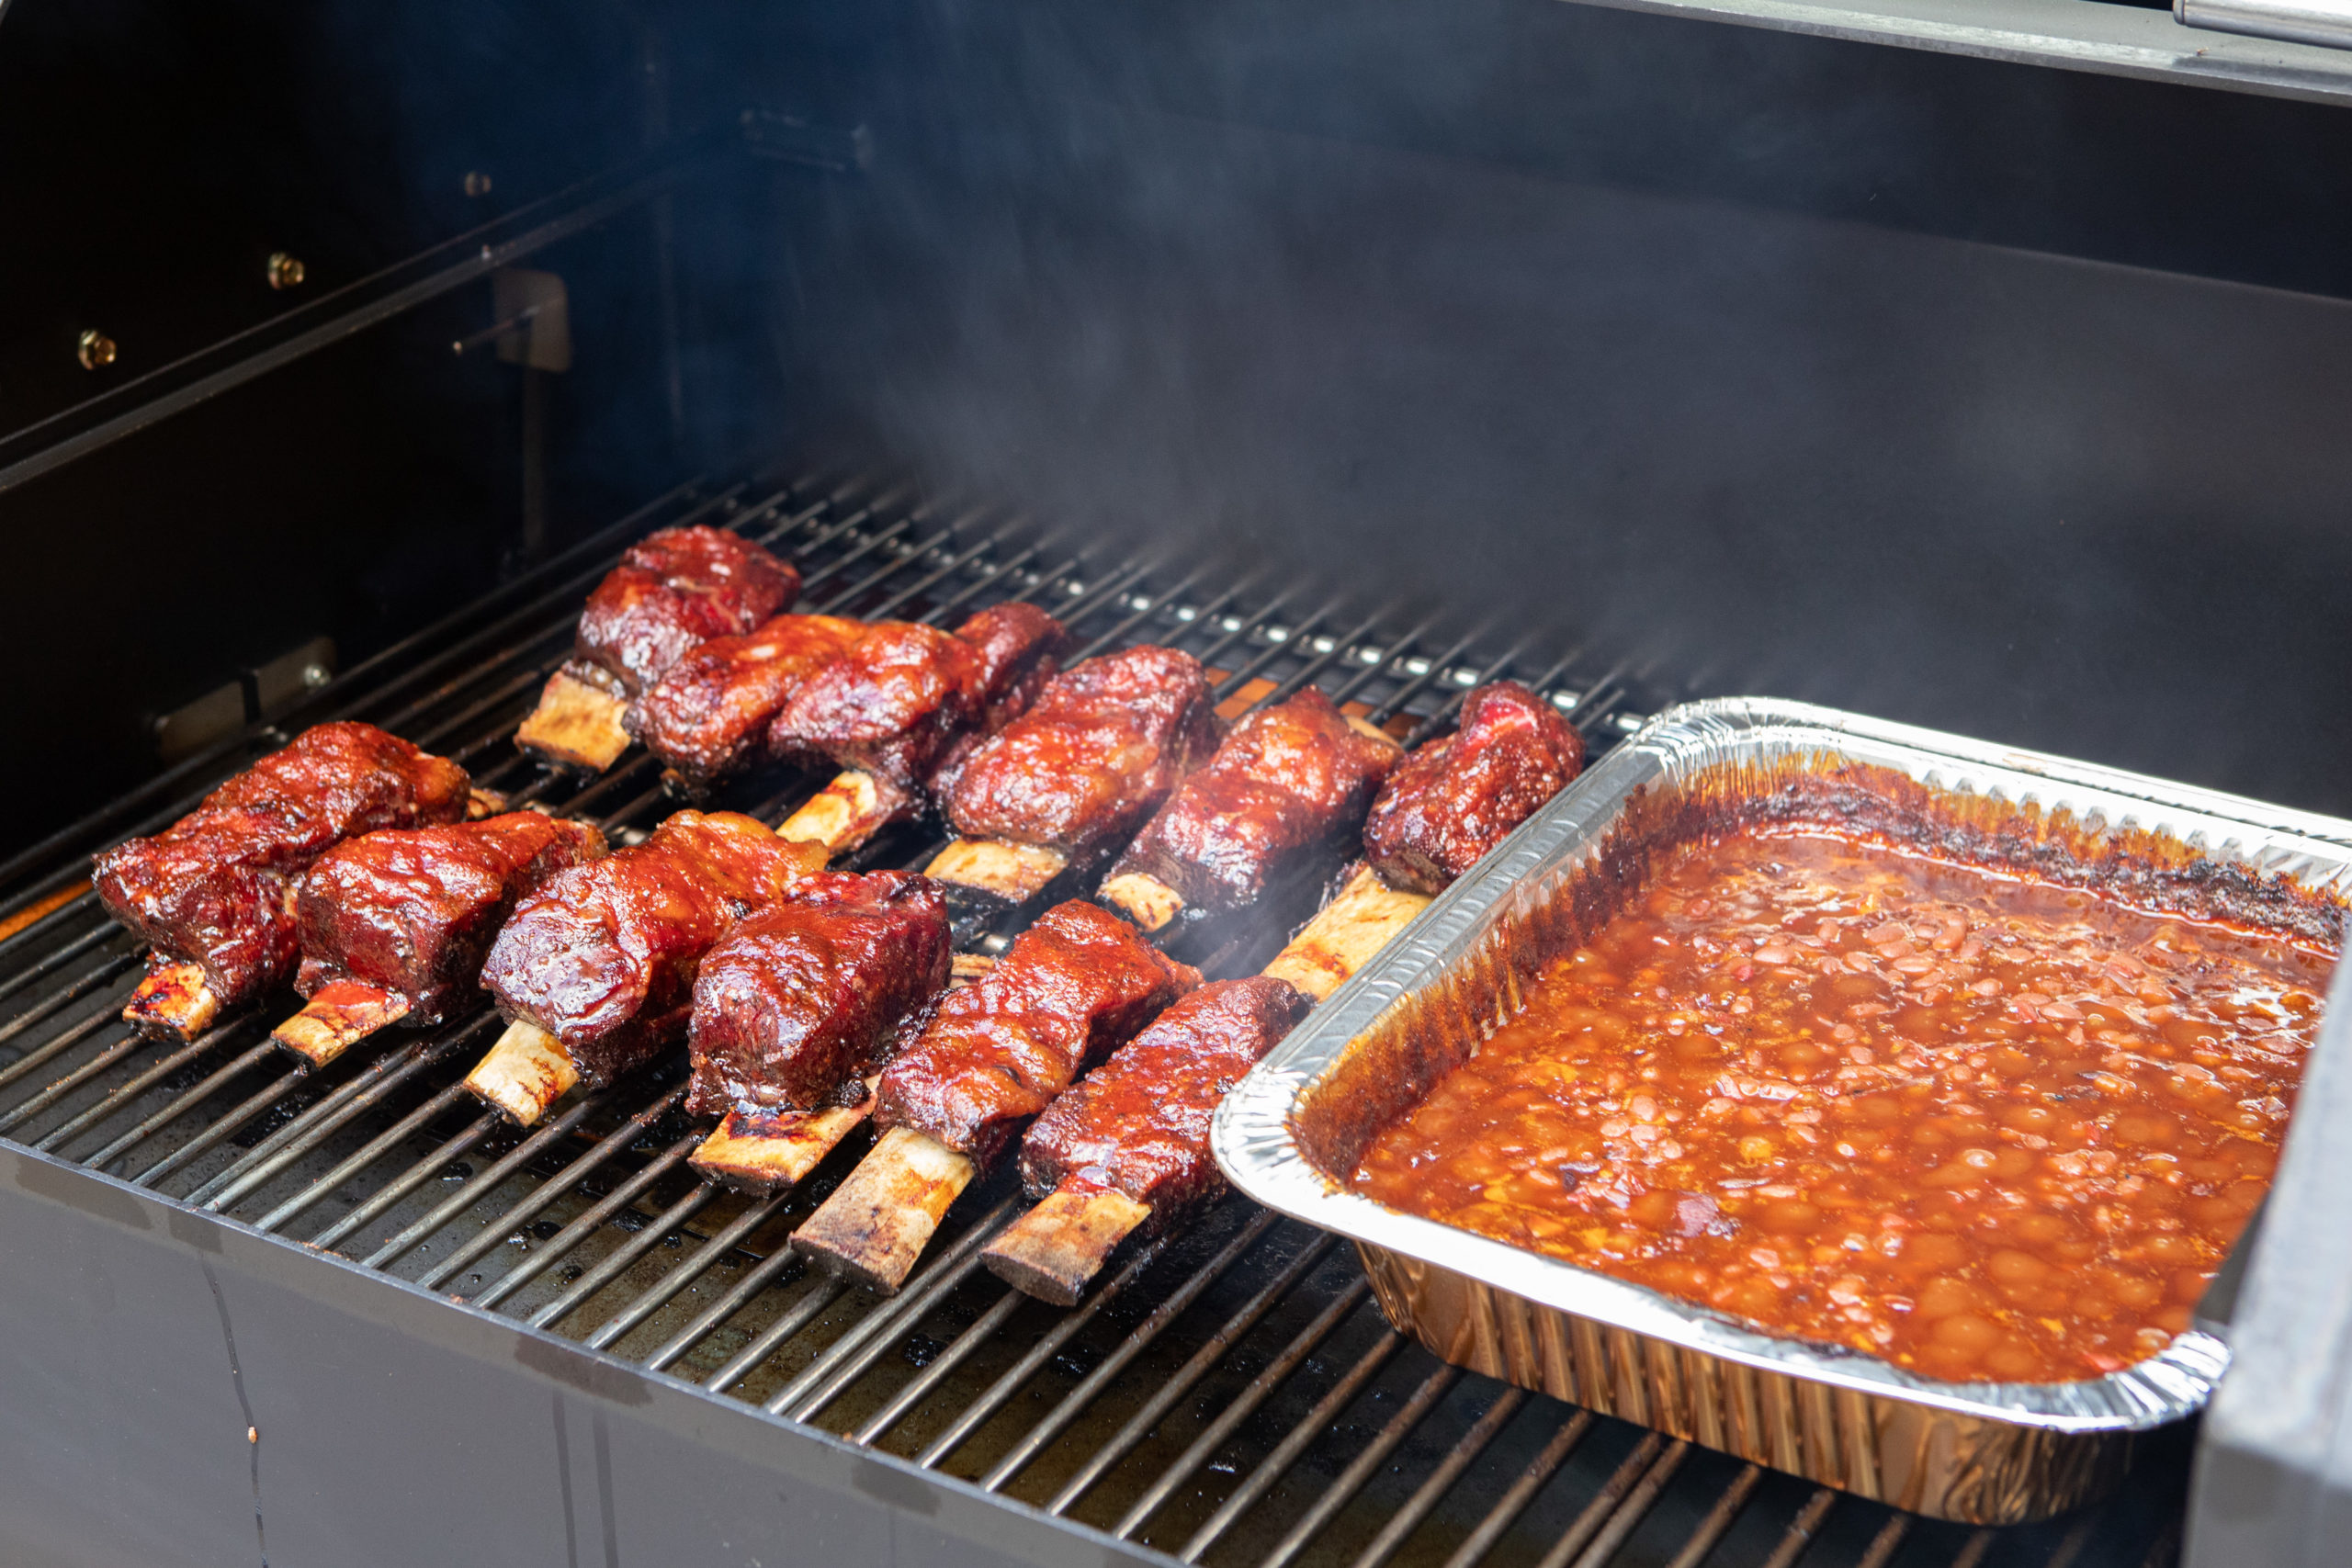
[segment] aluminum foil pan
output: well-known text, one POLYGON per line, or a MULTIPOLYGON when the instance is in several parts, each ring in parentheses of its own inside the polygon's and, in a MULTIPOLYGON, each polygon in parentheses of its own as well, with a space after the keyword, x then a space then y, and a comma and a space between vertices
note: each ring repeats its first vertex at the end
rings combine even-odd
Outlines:
POLYGON ((2203 1406, 2230 1359, 2215 1333, 2192 1328, 2155 1357, 2098 1379, 2046 1385, 1935 1382, 1857 1351, 1779 1338, 1636 1284, 1384 1206, 1340 1187, 1372 1135, 1420 1097, 1518 1005, 1519 987, 1641 882, 1645 854, 1683 801, 1751 792, 1759 806, 1853 775, 1887 780, 2041 865, 2126 863, 2138 869, 2137 898, 2184 912, 2227 913, 2332 942, 2352 897, 2352 823, 1801 704, 1728 698, 1663 712, 1533 818, 1296 1031, 1227 1097, 1215 1120, 1214 1149, 1235 1185, 1263 1204, 1355 1240, 1385 1314, 1449 1361, 1815 1481, 1932 1517, 1975 1524, 2028 1522, 2092 1500, 2122 1476, 2137 1435, 2203 1406))

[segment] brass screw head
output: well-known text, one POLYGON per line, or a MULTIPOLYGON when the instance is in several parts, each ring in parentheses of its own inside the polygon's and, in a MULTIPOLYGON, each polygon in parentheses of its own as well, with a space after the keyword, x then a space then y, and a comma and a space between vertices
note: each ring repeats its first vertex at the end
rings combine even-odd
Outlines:
POLYGON ((490 193, 492 187, 492 177, 485 172, 472 171, 464 175, 463 188, 466 195, 471 197, 480 197, 490 193))
POLYGON ((276 252, 267 258, 266 272, 268 284, 275 291, 295 288, 304 282, 306 275, 304 264, 298 258, 285 252, 276 252))
POLYGON ((118 346, 114 340, 96 329, 88 329, 80 333, 77 345, 77 359, 85 369, 95 370, 111 365, 118 356, 118 346))

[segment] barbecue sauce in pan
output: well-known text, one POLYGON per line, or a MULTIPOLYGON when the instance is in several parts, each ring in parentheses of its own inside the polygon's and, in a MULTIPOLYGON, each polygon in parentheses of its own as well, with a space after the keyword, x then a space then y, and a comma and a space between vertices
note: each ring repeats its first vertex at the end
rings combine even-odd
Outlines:
POLYGON ((1939 1381, 2050 1382, 2097 1377, 2156 1353, 2179 1331, 2272 1176, 2334 955, 2268 932, 2137 909, 2103 895, 1933 858, 1866 833, 1786 823, 1685 844, 1660 856, 1644 889, 1585 942, 1546 964, 1521 1010, 1368 1145, 1351 1186, 1382 1202, 1644 1284, 1786 1336, 1845 1344, 1939 1381))

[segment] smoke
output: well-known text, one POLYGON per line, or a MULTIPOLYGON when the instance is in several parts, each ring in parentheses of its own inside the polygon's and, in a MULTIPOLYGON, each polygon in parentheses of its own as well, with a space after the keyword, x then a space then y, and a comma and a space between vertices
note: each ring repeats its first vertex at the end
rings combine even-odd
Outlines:
POLYGON ((1119 548, 1252 566, 1408 621, 1435 612, 1444 627, 1651 672, 1657 698, 1702 689, 1795 694, 2315 805, 2352 806, 2338 742, 2352 700, 2323 670, 2352 615, 2352 548, 2334 521, 2352 472, 2352 315, 2338 299, 2240 281, 2343 288, 2342 264, 2297 254, 2276 214, 2240 223, 2242 192, 2162 177, 2175 151, 2199 172, 2226 164, 2313 224, 2340 220, 2290 197, 2346 143, 2312 110, 1561 6, 1194 6, 1173 14, 942 3, 810 24, 829 92, 872 120, 878 158, 865 184, 786 192, 771 233, 793 285, 776 299, 803 430, 892 454, 938 482, 1002 496, 1119 548), (2297 130, 2304 150, 2260 166, 2297 130))

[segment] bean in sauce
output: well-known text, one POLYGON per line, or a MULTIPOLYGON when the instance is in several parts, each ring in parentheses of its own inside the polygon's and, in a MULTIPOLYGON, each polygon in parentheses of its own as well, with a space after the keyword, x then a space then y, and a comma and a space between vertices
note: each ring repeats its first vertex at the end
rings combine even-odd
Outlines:
POLYGON ((2093 895, 1918 856, 1870 840, 1799 828, 1686 846, 1592 942, 1550 965, 1518 1014, 1371 1145, 1352 1185, 1383 1202, 1645 1284, 1782 1335, 1842 1343, 1940 1381, 2052 1382, 2099 1376, 2156 1353, 2179 1330, 2270 1179, 2333 958, 2267 933, 2149 914, 2093 895))

